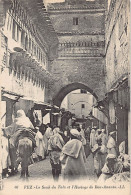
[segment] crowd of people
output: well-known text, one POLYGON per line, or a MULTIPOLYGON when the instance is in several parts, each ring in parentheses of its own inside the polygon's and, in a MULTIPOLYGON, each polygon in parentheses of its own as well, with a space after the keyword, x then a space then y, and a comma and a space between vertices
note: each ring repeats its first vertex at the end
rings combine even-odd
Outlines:
POLYGON ((116 131, 111 132, 107 136, 106 130, 95 127, 85 129, 82 124, 73 124, 72 128, 66 127, 63 131, 57 126, 53 126, 50 124, 39 124, 34 128, 32 124, 25 114, 23 110, 19 110, 17 113, 17 117, 13 123, 8 127, 4 128, 2 132, 1 144, 2 148, 2 160, 1 164, 3 177, 8 177, 9 173, 9 169, 12 170, 10 174, 14 174, 18 171, 18 167, 20 160, 18 153, 18 149, 16 146, 18 142, 17 138, 20 137, 23 132, 22 128, 23 129, 29 129, 27 135, 33 143, 32 148, 32 155, 30 160, 32 164, 32 162, 44 160, 49 155, 53 178, 57 181, 59 178, 60 173, 64 179, 71 180, 80 179, 84 179, 88 177, 86 163, 88 160, 88 156, 92 154, 94 167, 94 172, 99 181, 104 181, 108 179, 113 177, 113 175, 121 173, 129 173, 130 165, 130 160, 129 156, 125 152, 125 144, 123 141, 118 148, 117 146, 116 139, 116 131))

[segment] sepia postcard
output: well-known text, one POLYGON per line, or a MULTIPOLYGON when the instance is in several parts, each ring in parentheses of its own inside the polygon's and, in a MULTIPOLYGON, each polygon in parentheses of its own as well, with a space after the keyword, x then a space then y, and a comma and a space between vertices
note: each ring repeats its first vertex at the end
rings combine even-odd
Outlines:
POLYGON ((0 79, 1 94, 0 109, 0 115, 1 119, 0 128, 0 192, 2 195, 11 194, 60 194, 67 195, 86 194, 93 195, 97 194, 116 195, 130 195, 130 158, 131 154, 130 109, 130 0, 0 0, 0 64, 1 68, 0 79))

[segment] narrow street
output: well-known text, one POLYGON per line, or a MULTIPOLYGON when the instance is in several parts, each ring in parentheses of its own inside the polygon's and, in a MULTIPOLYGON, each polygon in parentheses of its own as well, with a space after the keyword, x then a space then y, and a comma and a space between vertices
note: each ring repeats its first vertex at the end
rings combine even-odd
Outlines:
MULTIPOLYGON (((33 182, 38 181, 44 181, 48 179, 50 179, 51 183, 53 180, 53 178, 51 172, 51 167, 49 159, 49 157, 46 157, 48 158, 39 162, 37 162, 29 166, 29 172, 30 176, 28 180, 29 181, 35 181, 33 182)), ((93 161, 92 155, 90 155, 87 159, 86 165, 87 171, 87 180, 95 180, 96 178, 94 174, 93 161)), ((14 185, 14 181, 16 186, 17 184, 18 183, 22 181, 22 179, 20 177, 20 170, 19 173, 17 175, 9 177, 9 178, 3 180, 3 184, 7 186, 8 183, 13 182, 12 184, 14 185)), ((61 181, 61 177, 60 175, 60 179, 61 181)))
MULTIPOLYGON (((131 151, 130 142, 131 135, 130 126, 130 59, 129 55, 130 41, 130 0, 36 0, 0 0, 0 10, 1 64, 0 62, 1 70, 0 76, 1 80, 1 114, 0 163, 0 190, 3 189, 7 190, 7 194, 16 195, 10 190, 27 189, 39 189, 42 182, 41 189, 59 189, 67 183, 82 184, 79 190, 92 189, 92 184, 95 185, 102 181, 104 185, 109 181, 120 182, 130 181, 129 175, 130 169, 130 155, 131 151), (60 167, 59 159, 62 163, 64 168, 59 177, 60 167), (22 178, 21 175, 28 175, 29 171, 29 178, 22 178), (27 171, 28 157, 31 157, 27 171), (63 180, 63 173, 69 180, 63 180), (62 151, 63 159, 59 158, 62 151), (19 165, 17 173, 17 164, 23 161, 19 165), (85 162, 85 156, 88 156, 86 163, 85 162), (50 153, 50 157, 44 157, 50 153), (67 154, 69 160, 65 159, 67 154), (85 186, 89 183, 90 186, 85 186)), ((58 195, 65 195, 66 189, 71 189, 69 184, 68 188, 62 187, 65 191, 64 193, 58 192, 58 195)), ((77 188, 72 187, 74 193, 77 188)), ((26 195, 23 192, 17 195, 26 195)), ((82 190, 78 195, 83 195, 82 190)), ((94 195, 94 192, 86 194, 94 195)), ((96 192, 97 195, 102 192, 96 192)), ((117 191, 116 194, 122 194, 117 191)), ((72 192, 71 195, 77 195, 72 192)))

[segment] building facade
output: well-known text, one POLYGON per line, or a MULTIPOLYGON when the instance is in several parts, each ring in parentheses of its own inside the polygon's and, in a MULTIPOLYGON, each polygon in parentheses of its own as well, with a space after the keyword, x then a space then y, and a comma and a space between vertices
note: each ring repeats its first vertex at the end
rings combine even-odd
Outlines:
MULTIPOLYGON (((50 108, 50 114, 53 113, 51 117, 51 122, 57 125, 59 116, 56 114, 60 112, 59 107, 63 99, 70 92, 77 89, 89 89, 89 91, 97 100, 95 107, 92 111, 92 116, 96 117, 101 123, 105 124, 108 131, 117 130, 117 140, 118 146, 123 140, 127 140, 130 136, 130 127, 129 122, 130 114, 130 81, 129 77, 130 73, 129 58, 129 27, 130 23, 129 0, 110 0, 106 1, 102 0, 89 1, 83 0, 64 0, 66 2, 49 4, 47 13, 42 0, 28 0, 28 4, 25 0, 1 0, 0 4, 1 46, 1 85, 2 101, 1 105, 2 109, 2 118, 4 125, 8 125, 12 122, 12 118, 18 109, 24 109, 27 115, 31 116, 32 110, 43 110, 43 115, 37 112, 42 121, 42 116, 48 113, 43 105, 49 107, 48 103, 53 103, 59 106, 50 108)), ((126 144, 126 153, 129 148, 126 144)), ((103 127, 100 123, 99 128, 103 127)))
MULTIPOLYGON (((48 5, 48 12, 55 30, 58 36, 59 41, 58 54, 58 58, 54 62, 51 70, 56 75, 56 80, 51 91, 53 100, 55 104, 60 105, 62 100, 61 95, 59 95, 59 91, 61 91, 63 87, 65 89, 61 93, 66 95, 74 90, 74 88, 70 85, 73 84, 79 87, 75 89, 83 89, 85 88, 79 86, 79 83, 89 87, 85 90, 89 91, 98 100, 102 100, 105 96, 106 91, 105 84, 105 63, 106 65, 105 56, 105 17, 106 13, 107 5, 104 1, 94 0, 96 1, 88 1, 84 0, 80 1, 68 0, 63 1, 65 2, 57 3, 53 3, 48 5), (66 90, 66 85, 69 89, 66 90), (64 92, 68 90, 68 93, 64 92)), ((104 129, 107 125, 107 118, 103 111, 99 111, 96 107, 92 111, 93 123, 89 120, 91 124, 104 129)), ((70 95, 74 96, 73 101, 70 106, 71 112, 76 114, 77 116, 82 117, 82 115, 87 115, 87 109, 80 107, 83 106, 88 107, 86 101, 83 104, 78 101, 79 103, 73 106, 77 98, 80 99, 82 98, 77 95, 70 95)), ((85 101, 86 97, 83 97, 84 101, 85 101)))
POLYGON ((28 2, 24 1, 15 0, 11 1, 1 1, 1 13, 3 13, 3 23, 1 23, 1 86, 2 100, 1 107, 6 110, 3 110, 2 118, 4 125, 9 125, 12 121, 14 116, 16 116, 16 111, 22 108, 29 117, 32 113, 30 112, 33 108, 38 110, 42 105, 44 106, 48 101, 48 95, 49 85, 53 82, 53 78, 50 72, 50 65, 57 56, 57 50, 58 40, 55 32, 50 22, 50 20, 42 0, 38 1, 36 0, 32 1, 28 0, 28 2))
POLYGON ((65 108, 71 112, 71 113, 75 114, 76 118, 81 118, 85 119, 88 116, 92 109, 93 103, 93 97, 90 93, 85 90, 81 90, 83 89, 79 90, 76 90, 67 95, 67 99, 66 104, 67 102, 67 108, 65 108))
MULTIPOLYGON (((105 38, 104 34, 105 30, 105 0, 88 1, 84 0, 80 1, 71 0, 67 0, 60 3, 53 3, 48 5, 47 9, 51 19, 51 21, 58 36, 59 41, 58 54, 58 58, 54 61, 52 65, 51 70, 54 74, 56 76, 56 80, 52 87, 51 92, 52 99, 55 104, 60 105, 61 101, 59 98, 59 91, 67 86, 75 83, 79 84, 79 83, 83 84, 88 87, 88 89, 100 99, 104 96, 105 89, 104 76, 104 72, 105 60, 104 56, 105 38)), ((72 90, 67 93, 72 91, 72 90)))
MULTIPOLYGON (((105 31, 106 43, 105 47, 106 63, 106 89, 107 91, 105 100, 102 102, 105 102, 106 112, 108 112, 109 119, 110 125, 110 131, 117 129, 117 138, 118 146, 122 141, 126 140, 126 144, 128 139, 130 131, 129 127, 129 123, 130 97, 129 99, 130 83, 129 77, 130 73, 129 56, 129 44, 130 46, 129 31, 130 22, 129 20, 130 16, 129 11, 130 4, 129 0, 112 0, 108 2, 108 6, 106 18, 105 23, 105 31)), ((126 146, 126 153, 128 150, 128 146, 126 146)))
POLYGON ((86 128, 90 126, 91 127, 97 126, 97 128, 101 129, 105 128, 107 132, 108 131, 107 127, 108 121, 108 119, 105 113, 102 112, 104 111, 97 109, 99 108, 95 107, 97 105, 97 101, 93 96, 92 94, 83 89, 80 89, 73 91, 66 96, 62 102, 61 107, 62 108, 64 108, 73 114, 74 117, 78 123, 84 123, 86 128))

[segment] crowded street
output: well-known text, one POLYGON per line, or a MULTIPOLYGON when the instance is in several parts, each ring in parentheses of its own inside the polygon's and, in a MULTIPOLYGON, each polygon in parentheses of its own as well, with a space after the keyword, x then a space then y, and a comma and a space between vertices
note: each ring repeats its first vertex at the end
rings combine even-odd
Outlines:
MULTIPOLYGON (((47 159, 41 161, 33 164, 29 166, 29 171, 30 177, 27 179, 30 181, 37 180, 35 181, 39 180, 42 181, 42 180, 51 179, 49 180, 53 181, 53 179, 51 171, 51 167, 49 159, 49 157, 47 157, 47 159)), ((94 174, 94 168, 92 162, 93 158, 92 160, 92 155, 90 155, 87 160, 86 165, 88 176, 87 182, 89 180, 96 179, 96 176, 94 174)), ((20 177, 20 171, 15 175, 13 176, 8 178, 8 180, 6 179, 4 179, 4 183, 6 186, 6 183, 13 181, 17 182, 18 181, 19 183, 19 179, 21 182, 22 180, 20 177)), ((61 177, 60 175, 60 179, 61 181, 61 177)))
MULTIPOLYGON (((57 127, 52 128, 49 123, 46 128, 43 124, 40 127, 36 126, 37 133, 35 133, 29 129, 28 131, 24 129, 18 130, 16 135, 22 136, 22 133, 26 133, 27 137, 23 138, 19 138, 20 140, 16 142, 14 138, 9 140, 12 140, 11 153, 13 162, 11 166, 3 172, 3 178, 6 184, 6 179, 9 181, 14 181, 27 180, 31 181, 40 180, 44 180, 49 179, 53 181, 62 181, 60 180, 73 181, 83 179, 87 181, 105 181, 111 178, 116 180, 119 174, 123 172, 125 177, 124 180, 128 182, 129 176, 130 162, 129 155, 125 154, 125 144, 126 143, 122 142, 119 147, 119 153, 118 153, 115 140, 116 135, 116 131, 110 132, 108 137, 104 129, 97 129, 97 126, 90 129, 85 130, 82 125, 77 124, 73 124, 71 129, 65 130, 64 133, 57 127), (12 145, 16 143, 18 144, 18 148, 15 154, 15 149, 12 145), (31 147, 31 139, 35 146, 31 147), (110 176, 113 176, 112 171, 115 175, 114 178, 110 176)), ((18 129, 18 124, 23 120, 27 122, 26 125, 32 125, 28 118, 27 118, 22 110, 16 111, 19 116, 15 125, 18 129)), ((9 127, 3 130, 4 134, 7 135, 9 127)), ((123 178, 121 174, 121 181, 123 178)), ((22 121, 22 125, 24 125, 22 121)))
POLYGON ((63 181, 72 183, 81 181, 97 183, 114 183, 125 182, 129 184, 130 180, 130 139, 131 135, 130 126, 130 68, 129 57, 130 39, 129 26, 130 22, 129 17, 130 10, 129 0, 31 0, 0 0, 0 14, 1 60, 1 100, 0 104, 1 128, 0 151, 1 151, 0 164, 1 189, 6 187, 11 182, 16 189, 20 186, 16 183, 24 182, 49 181, 54 183, 63 181))

